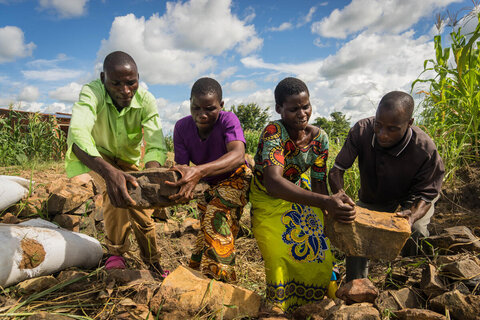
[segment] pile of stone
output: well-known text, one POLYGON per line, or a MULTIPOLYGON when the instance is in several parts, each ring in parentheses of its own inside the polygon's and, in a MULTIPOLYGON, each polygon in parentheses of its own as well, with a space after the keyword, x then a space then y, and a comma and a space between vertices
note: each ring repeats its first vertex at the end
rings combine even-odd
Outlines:
MULTIPOLYGON (((302 306, 288 316, 275 313, 262 304, 262 298, 246 289, 213 281, 185 267, 178 267, 162 282, 155 280, 147 270, 119 270, 106 275, 100 286, 107 284, 106 289, 96 293, 94 299, 101 301, 111 299, 116 290, 135 290, 118 305, 131 314, 135 313, 141 318, 153 310, 154 315, 161 308, 160 318, 171 319, 189 319, 201 315, 227 319, 246 317, 254 319, 326 319, 330 320, 351 319, 418 319, 431 320, 450 319, 479 319, 480 309, 480 259, 476 257, 480 251, 480 241, 466 226, 446 228, 441 234, 433 235, 422 241, 422 249, 427 254, 409 260, 409 272, 386 275, 383 282, 374 284, 367 279, 360 279, 341 285, 335 300, 325 299, 318 303, 302 306), (386 281, 394 279, 397 287, 386 288, 386 281)), ((74 179, 58 179, 45 188, 45 194, 35 194, 15 210, 16 215, 4 215, 1 221, 5 223, 16 223, 19 219, 41 213, 65 228, 95 236, 98 230, 103 230, 102 195, 103 186, 98 186, 88 175, 74 179)), ((351 225, 340 224, 326 218, 326 232, 334 246, 351 255, 362 256, 383 261, 402 261, 398 254, 410 234, 410 229, 406 220, 392 214, 378 215, 366 210, 359 209, 357 220, 351 225)), ((130 189, 130 193, 141 208, 162 208, 169 204, 168 196, 178 191, 157 181, 179 181, 176 172, 161 170, 135 173, 141 187, 130 189)), ((168 208, 156 209, 154 214, 164 220, 157 228, 159 235, 169 242, 177 239, 182 246, 181 257, 188 257, 191 246, 200 227, 198 219, 186 217, 171 219, 168 208)), ((33 279, 18 286, 18 290, 26 294, 43 290, 74 277, 85 277, 86 273, 78 271, 65 271, 57 276, 33 279)), ((79 286, 92 284, 84 281, 79 286)), ((203 190, 197 190, 197 195, 201 194, 203 190)))
MULTIPOLYGON (((333 308, 326 315, 324 310, 317 319, 342 319, 381 319, 380 315, 390 315, 400 319, 412 320, 417 319, 434 320, 447 319, 446 314, 452 319, 465 320, 479 319, 480 309, 480 259, 475 255, 480 252, 479 239, 466 226, 458 226, 445 229, 443 233, 422 240, 422 246, 431 249, 425 256, 420 256, 410 260, 411 265, 418 265, 422 270, 420 278, 407 274, 390 275, 390 282, 394 278, 398 279, 394 284, 401 288, 387 290, 380 292, 369 279, 357 279, 341 286, 337 293, 337 297, 343 300, 349 307, 342 310, 359 310, 352 311, 354 315, 344 318, 340 317, 333 308), (379 313, 374 316, 372 312, 372 307, 379 313)), ((365 237, 356 233, 355 237, 361 238, 365 237)), ((397 261, 403 259, 398 257, 397 261)), ((336 300, 336 305, 343 305, 339 304, 336 300)))

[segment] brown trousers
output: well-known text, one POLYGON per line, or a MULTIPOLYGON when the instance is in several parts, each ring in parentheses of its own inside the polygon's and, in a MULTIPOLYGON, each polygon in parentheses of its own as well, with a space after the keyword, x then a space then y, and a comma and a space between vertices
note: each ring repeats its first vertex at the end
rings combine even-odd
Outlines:
MULTIPOLYGON (((120 208, 114 207, 111 203, 105 187, 103 189, 103 212, 105 235, 105 241, 109 254, 114 255, 122 255, 128 251, 130 246, 129 236, 132 229, 139 246, 142 260, 147 264, 152 264, 158 262, 160 257, 156 242, 155 224, 151 216, 154 210, 141 210, 130 208, 120 208)), ((139 171, 136 165, 127 163, 121 160, 116 160, 102 154, 103 158, 118 169, 125 171, 139 171)), ((90 173, 97 183, 103 186, 106 184, 99 175, 92 171, 90 173)))

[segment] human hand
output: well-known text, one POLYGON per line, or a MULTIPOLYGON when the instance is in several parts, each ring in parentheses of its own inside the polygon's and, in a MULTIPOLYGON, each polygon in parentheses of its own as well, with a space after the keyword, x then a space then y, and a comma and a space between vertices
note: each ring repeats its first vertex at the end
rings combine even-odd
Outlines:
POLYGON ((396 213, 397 216, 407 219, 407 220, 409 223, 411 227, 414 223, 415 222, 413 217, 412 212, 410 209, 408 209, 396 213))
POLYGON ((355 204, 351 198, 342 190, 328 198, 326 208, 327 214, 332 214, 334 219, 342 223, 348 223, 346 224, 352 223, 355 219, 356 215, 355 208, 354 209, 355 204))
POLYGON ((104 176, 105 184, 106 182, 107 193, 111 202, 113 206, 122 208, 126 208, 130 205, 136 205, 136 202, 132 199, 128 193, 127 187, 127 183, 131 183, 133 186, 138 187, 138 182, 137 184, 136 178, 120 170, 116 169, 112 169, 104 176))
POLYGON ((195 166, 192 167, 184 165, 179 166, 175 166, 169 169, 181 173, 181 179, 176 182, 165 181, 166 184, 175 187, 181 187, 178 193, 174 195, 169 196, 169 200, 175 201, 181 203, 187 202, 193 199, 194 191, 195 187, 198 183, 202 177, 201 171, 195 166))

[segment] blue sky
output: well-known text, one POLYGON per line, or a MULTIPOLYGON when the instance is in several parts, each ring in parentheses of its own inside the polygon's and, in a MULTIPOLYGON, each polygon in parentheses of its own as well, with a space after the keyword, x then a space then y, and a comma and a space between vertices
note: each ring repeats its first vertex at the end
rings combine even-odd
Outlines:
MULTIPOLYGON (((175 121, 189 113, 188 97, 192 83, 201 76, 214 76, 223 86, 226 109, 235 104, 254 102, 269 108, 273 119, 277 118, 274 112, 273 88, 285 76, 299 77, 306 82, 310 90, 314 112, 312 117, 327 116, 334 111, 343 111, 354 121, 373 114, 381 96, 391 90, 410 90, 410 86, 423 69, 423 61, 433 56, 433 36, 439 32, 434 26, 436 13, 458 12, 461 18, 474 4, 469 0, 354 0, 350 1, 224 0, 191 0, 187 1, 123 0, 0 0, 0 108, 13 104, 16 109, 47 112, 70 112, 82 85, 98 77, 103 59, 111 51, 122 50, 131 54, 139 65, 140 80, 155 96, 166 134, 170 132, 175 121)), ((477 20, 471 19, 466 29, 472 29, 477 20)))

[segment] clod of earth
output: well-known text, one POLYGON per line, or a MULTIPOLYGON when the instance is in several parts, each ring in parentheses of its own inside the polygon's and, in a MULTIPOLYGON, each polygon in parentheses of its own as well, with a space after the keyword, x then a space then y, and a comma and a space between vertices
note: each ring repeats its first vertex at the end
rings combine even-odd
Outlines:
POLYGON ((22 259, 19 265, 19 269, 32 269, 38 266, 44 261, 46 253, 43 246, 37 241, 33 239, 25 238, 21 240, 21 247, 23 252, 22 259))

